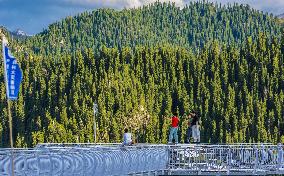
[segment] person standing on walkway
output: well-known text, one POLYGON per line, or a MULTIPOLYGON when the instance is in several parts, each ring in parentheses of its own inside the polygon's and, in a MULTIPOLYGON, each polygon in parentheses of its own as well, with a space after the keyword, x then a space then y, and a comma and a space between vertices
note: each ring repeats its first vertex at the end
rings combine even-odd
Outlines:
POLYGON ((169 136, 169 140, 168 143, 172 143, 173 138, 173 136, 176 144, 178 143, 178 133, 177 135, 178 129, 179 119, 177 113, 174 113, 174 117, 173 115, 171 119, 172 119, 172 120, 170 132, 169 136))
POLYGON ((195 144, 196 143, 200 143, 200 135, 199 124, 198 124, 199 122, 199 118, 198 114, 194 111, 192 111, 191 114, 192 118, 193 117, 191 125, 192 127, 192 136, 195 144))
POLYGON ((188 126, 186 136, 186 143, 190 143, 190 139, 192 134, 192 118, 193 120, 191 112, 188 116, 188 126))

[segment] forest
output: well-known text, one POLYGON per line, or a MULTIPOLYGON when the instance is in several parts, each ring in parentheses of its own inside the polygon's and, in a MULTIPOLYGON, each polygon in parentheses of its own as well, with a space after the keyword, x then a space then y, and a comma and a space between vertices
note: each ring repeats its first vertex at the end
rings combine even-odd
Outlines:
MULTIPOLYGON (((23 79, 18 100, 12 103, 13 134, 16 147, 32 147, 39 143, 50 142, 94 142, 94 121, 93 104, 98 103, 98 112, 96 116, 97 130, 97 142, 121 142, 124 128, 129 128, 138 143, 167 143, 172 113, 178 112, 180 119, 179 139, 184 142, 187 125, 187 115, 192 110, 197 110, 201 120, 201 142, 212 143, 266 142, 273 143, 284 142, 284 43, 283 26, 275 16, 253 9, 246 5, 236 3, 224 6, 220 4, 203 2, 190 2, 185 8, 176 7, 174 3, 156 3, 137 8, 120 10, 108 9, 99 9, 72 17, 71 16, 52 24, 42 32, 32 37, 17 39, 6 32, 13 55, 17 58, 23 72, 23 79)), ((9 147, 9 130, 3 66, 1 61, 0 66, 0 147, 9 147)))

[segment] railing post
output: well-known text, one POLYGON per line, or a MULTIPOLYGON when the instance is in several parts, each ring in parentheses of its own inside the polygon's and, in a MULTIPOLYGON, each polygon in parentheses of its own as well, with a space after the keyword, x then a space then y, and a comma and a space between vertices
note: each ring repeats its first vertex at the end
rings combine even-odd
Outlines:
POLYGON ((51 154, 48 150, 48 153, 50 164, 49 176, 52 176, 53 168, 53 164, 51 154))
POLYGON ((255 164, 253 173, 255 174, 258 168, 258 163, 259 159, 258 154, 258 148, 255 144, 254 146, 255 156, 255 164))
POLYGON ((210 165, 208 161, 212 156, 211 151, 212 153, 212 150, 213 150, 213 154, 214 156, 214 149, 213 149, 211 150, 207 150, 208 148, 207 149, 204 145, 202 148, 202 151, 204 151, 203 155, 204 153, 204 160, 206 160, 201 162, 206 162, 206 164, 205 168, 208 168, 208 165, 210 168, 210 165), (211 153, 209 155, 211 155, 209 159, 208 152, 209 153, 211 153))
POLYGON ((196 168, 196 171, 198 171, 197 161, 196 156, 197 158, 197 152, 196 145, 194 145, 194 155, 195 153, 194 160, 194 164, 196 168))
POLYGON ((60 156, 62 160, 60 161, 62 162, 61 165, 62 163, 61 170, 61 175, 63 176, 64 172, 64 158, 61 150, 60 152, 57 153, 60 155, 60 156))
POLYGON ((260 163, 264 165, 265 165, 266 159, 265 155, 266 153, 265 148, 263 144, 261 144, 261 162, 260 163))
POLYGON ((187 148, 188 156, 188 164, 187 169, 190 169, 192 167, 192 163, 191 156, 192 155, 191 148, 189 147, 187 148))
POLYGON ((10 150, 10 160, 11 166, 10 164, 11 168, 11 175, 14 175, 15 171, 14 162, 13 154, 14 156, 13 151, 13 150, 14 149, 10 150))
POLYGON ((227 161, 228 164, 227 169, 227 175, 231 174, 230 173, 231 161, 231 146, 228 146, 228 150, 227 161))
POLYGON ((183 163, 183 169, 187 168, 186 167, 186 148, 184 148, 183 157, 183 161, 184 165, 183 163))
POLYGON ((28 173, 27 172, 27 155, 31 154, 28 152, 24 152, 24 166, 25 164, 24 169, 24 174, 28 173), (26 153, 28 154, 25 154, 26 153))
POLYGON ((179 165, 178 163, 180 169, 181 167, 181 163, 182 165, 181 160, 181 155, 182 149, 180 148, 178 149, 177 150, 177 156, 176 154, 178 161, 179 165))
POLYGON ((83 175, 82 173, 83 176, 87 175, 86 168, 86 166, 85 161, 86 161, 85 157, 84 152, 88 152, 86 151, 81 152, 83 151, 81 150, 78 151, 81 156, 82 154, 83 161, 82 159, 83 164, 82 162, 83 166, 83 172, 82 170, 83 175))
MULTIPOLYGON (((147 169, 148 159, 146 147, 143 147, 143 154, 145 157, 145 161, 144 166, 142 170, 142 172, 146 170, 147 169)), ((130 160, 130 162, 131 162, 131 161, 130 160)))
POLYGON ((167 171, 168 176, 169 175, 171 168, 171 152, 172 148, 169 146, 165 147, 167 148, 168 154, 168 158, 167 171))
MULTIPOLYGON (((200 166, 199 166, 201 162, 201 156, 202 158, 201 154, 201 150, 199 146, 198 148, 199 152, 198 151, 199 156, 198 159, 199 157, 198 163, 197 167, 198 165, 198 175, 201 175, 201 170, 200 166)), ((200 145, 195 145, 195 147, 198 146, 200 145)))
POLYGON ((280 174, 280 170, 283 160, 283 150, 281 142, 280 144, 279 142, 277 146, 278 148, 278 159, 277 168, 278 174, 280 174))
POLYGON ((147 168, 148 170, 148 175, 150 176, 151 172, 153 169, 152 170, 153 165, 151 165, 151 161, 153 161, 153 148, 151 147, 149 147, 149 151, 148 154, 149 152, 149 157, 150 161, 148 162, 149 164, 147 168))
MULTIPOLYGON (((218 165, 218 174, 220 174, 220 170, 222 165, 222 151, 223 151, 223 147, 222 148, 219 148, 219 160, 220 160, 220 164, 218 165, 218 162, 217 162, 217 165, 218 165)), ((216 155, 216 156, 218 156, 216 155)), ((219 161, 217 160, 217 161, 219 161)))
POLYGON ((38 150, 36 153, 37 164, 38 166, 38 176, 40 176, 40 160, 38 154, 38 150))
POLYGON ((169 168, 172 169, 173 169, 173 168, 174 160, 173 162, 174 158, 174 151, 173 147, 169 146, 169 168))

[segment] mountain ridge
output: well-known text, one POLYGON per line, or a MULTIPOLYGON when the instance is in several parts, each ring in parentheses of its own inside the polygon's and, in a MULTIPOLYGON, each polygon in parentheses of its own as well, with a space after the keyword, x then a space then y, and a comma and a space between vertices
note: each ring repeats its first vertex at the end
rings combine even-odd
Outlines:
POLYGON ((212 3, 208 3, 194 2, 182 9, 166 3, 156 3, 133 9, 126 9, 119 11, 111 9, 101 9, 90 12, 85 12, 73 17, 68 17, 61 21, 49 25, 48 29, 39 34, 35 35, 35 40, 41 40, 40 44, 44 43, 51 46, 47 46, 52 50, 53 46, 61 47, 60 43, 63 39, 65 49, 70 51, 76 48, 100 48, 104 45, 108 47, 133 47, 137 45, 155 45, 159 43, 169 43, 179 46, 193 47, 197 46, 203 47, 207 44, 211 43, 215 40, 228 44, 234 44, 240 46, 246 41, 248 37, 256 38, 254 31, 264 32, 268 37, 275 34, 280 35, 280 26, 276 25, 274 17, 252 9, 246 5, 233 5, 229 7, 222 7, 216 6, 212 3), (241 13, 239 21, 237 17, 241 13), (271 24, 271 28, 266 27, 271 24), (52 35, 56 33, 56 37, 52 35))

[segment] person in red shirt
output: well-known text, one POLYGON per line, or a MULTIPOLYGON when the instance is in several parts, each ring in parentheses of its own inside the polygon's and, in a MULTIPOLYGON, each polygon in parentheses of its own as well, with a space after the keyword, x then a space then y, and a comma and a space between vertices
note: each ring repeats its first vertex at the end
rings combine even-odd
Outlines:
POLYGON ((168 143, 172 143, 173 138, 173 136, 176 144, 178 143, 178 136, 177 131, 178 133, 178 127, 179 119, 176 112, 175 114, 174 112, 174 116, 172 118, 171 128, 170 130, 169 139, 168 143))

